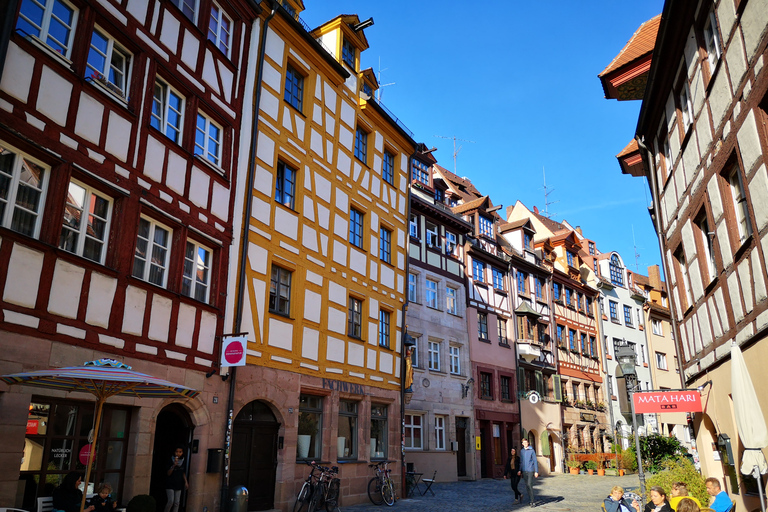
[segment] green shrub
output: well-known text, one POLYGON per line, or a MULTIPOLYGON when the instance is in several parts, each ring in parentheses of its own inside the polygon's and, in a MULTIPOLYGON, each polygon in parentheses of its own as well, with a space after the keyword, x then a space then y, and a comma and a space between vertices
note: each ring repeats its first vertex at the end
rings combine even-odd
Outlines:
POLYGON ((597 464, 595 461, 589 460, 584 463, 584 469, 589 470, 593 470, 597 469, 597 464))
MULTIPOLYGON (((664 463, 668 460, 675 460, 686 455, 687 451, 676 437, 672 436, 666 436, 659 434, 654 434, 640 437, 640 446, 643 462, 643 467, 646 472, 653 473, 660 471, 664 468, 664 463)), ((630 449, 634 457, 636 453, 635 445, 631 444, 630 449)))
POLYGON ((156 512, 156 502, 155 498, 149 495, 135 495, 129 502, 127 506, 127 512, 156 512))
MULTIPOLYGON (((684 482, 687 486, 688 494, 698 499, 703 506, 707 506, 710 498, 706 490, 705 479, 696 469, 691 461, 684 457, 673 460, 667 460, 662 465, 664 469, 646 478, 646 489, 650 489, 653 486, 660 486, 669 494, 672 484, 676 482, 684 482)), ((648 491, 648 499, 650 499, 650 495, 648 491)))

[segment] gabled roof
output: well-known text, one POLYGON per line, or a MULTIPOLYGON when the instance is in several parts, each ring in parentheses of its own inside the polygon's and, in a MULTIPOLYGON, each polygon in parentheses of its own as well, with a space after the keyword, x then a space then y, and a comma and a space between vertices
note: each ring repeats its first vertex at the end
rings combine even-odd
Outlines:
POLYGON ((536 311, 529 305, 527 301, 523 300, 519 306, 515 310, 516 314, 536 316, 538 317, 542 315, 536 311))
POLYGON ((452 208, 453 212, 458 214, 462 213, 480 208, 485 205, 486 208, 491 207, 492 203, 487 195, 474 200, 465 203, 452 208))
POLYGON ((554 234, 564 231, 570 231, 562 224, 534 211, 533 213, 540 222, 548 229, 554 234))
POLYGON ((626 100, 642 99, 651 65, 651 60, 661 20, 661 13, 655 17, 645 22, 640 26, 618 54, 598 76, 603 86, 605 97, 609 99, 626 100))
POLYGON ((642 157, 636 140, 634 138, 616 157, 619 162, 623 174, 628 174, 636 177, 640 177, 644 176, 644 166, 642 157))
POLYGON ((469 179, 460 177, 441 166, 435 164, 433 168, 450 186, 452 191, 461 197, 462 201, 466 202, 474 200, 482 196, 469 179))
POLYGON ((516 221, 504 223, 500 224, 499 231, 502 233, 513 230, 518 228, 522 228, 533 232, 534 233, 536 232, 534 227, 529 218, 523 218, 516 221))

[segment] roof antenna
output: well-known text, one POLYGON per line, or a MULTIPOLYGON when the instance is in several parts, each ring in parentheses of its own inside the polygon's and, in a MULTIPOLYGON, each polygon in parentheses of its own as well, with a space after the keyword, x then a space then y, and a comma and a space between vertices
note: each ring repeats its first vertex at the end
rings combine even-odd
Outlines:
POLYGON ((634 226, 632 225, 633 244, 634 250, 636 269, 636 271, 639 275, 639 259, 640 255, 638 252, 635 239, 634 226))
POLYGON ((543 168, 543 180, 544 184, 543 186, 545 199, 544 204, 544 217, 551 218, 554 213, 550 214, 548 208, 549 205, 558 203, 560 201, 549 201, 548 196, 556 189, 548 189, 546 182, 546 175, 544 165, 543 168))
POLYGON ((446 139, 453 139, 453 150, 454 170, 454 174, 458 175, 457 172, 457 156, 462 148, 461 144, 457 150, 456 146, 456 142, 457 140, 465 142, 474 143, 474 141, 463 139, 458 138, 455 136, 443 136, 435 135, 435 137, 446 139))
POLYGON ((379 61, 377 81, 379 82, 379 87, 376 92, 376 99, 377 103, 381 103, 382 88, 391 85, 395 85, 395 82, 385 84, 381 84, 381 76, 382 72, 387 70, 389 68, 381 69, 381 59, 379 56, 379 61))

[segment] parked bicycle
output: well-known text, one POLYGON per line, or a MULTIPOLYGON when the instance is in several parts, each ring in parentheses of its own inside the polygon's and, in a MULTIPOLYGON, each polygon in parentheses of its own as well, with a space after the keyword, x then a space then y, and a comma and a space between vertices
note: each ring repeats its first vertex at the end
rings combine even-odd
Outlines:
POLYGON ((325 508, 326 512, 341 512, 339 508, 338 503, 340 488, 340 480, 337 476, 339 471, 337 466, 329 467, 317 466, 320 472, 316 482, 312 489, 311 497, 309 499, 307 512, 315 512, 325 508))
POLYGON ((300 512, 305 509, 308 505, 312 496, 315 487, 319 478, 319 474, 315 474, 320 472, 320 468, 316 465, 314 461, 307 461, 306 464, 311 468, 308 476, 297 495, 296 501, 293 508, 293 512, 300 512))
POLYGON ((391 479, 390 473, 391 471, 388 467, 388 461, 382 461, 374 464, 369 464, 369 467, 373 468, 375 475, 368 483, 368 495, 371 502, 376 505, 380 505, 385 502, 388 506, 393 506, 395 502, 395 498, 394 485, 391 479))

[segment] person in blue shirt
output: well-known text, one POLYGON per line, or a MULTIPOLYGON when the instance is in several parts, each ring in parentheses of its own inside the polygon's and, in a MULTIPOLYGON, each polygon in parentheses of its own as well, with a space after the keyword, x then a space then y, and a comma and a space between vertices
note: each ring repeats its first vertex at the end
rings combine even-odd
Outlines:
POLYGON ((520 470, 518 473, 524 479, 527 492, 530 502, 530 506, 534 506, 533 481, 534 478, 538 478, 538 463, 535 450, 529 446, 529 440, 524 438, 522 441, 522 449, 520 453, 520 470))
POLYGON ((604 501, 604 505, 606 512, 640 512, 640 504, 635 500, 630 501, 626 498, 624 498, 624 489, 620 486, 614 486, 611 490, 610 494, 604 501))
POLYGON ((732 503, 727 493, 721 490, 720 481, 714 477, 710 477, 705 480, 707 493, 714 497, 714 499, 709 507, 715 512, 729 512, 732 506, 732 503))

